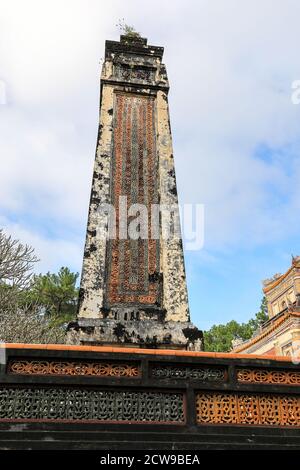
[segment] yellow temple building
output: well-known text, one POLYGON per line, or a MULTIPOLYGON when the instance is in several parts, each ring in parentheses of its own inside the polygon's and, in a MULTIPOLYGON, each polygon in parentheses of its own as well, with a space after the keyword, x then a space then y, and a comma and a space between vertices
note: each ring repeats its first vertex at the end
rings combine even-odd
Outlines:
POLYGON ((267 299, 268 313, 269 318, 261 327, 250 340, 235 345, 232 352, 239 353, 246 353, 250 354, 292 356, 298 362, 300 362, 300 256, 292 257, 292 262, 291 266, 285 274, 276 274, 271 278, 263 281, 263 292, 267 299))

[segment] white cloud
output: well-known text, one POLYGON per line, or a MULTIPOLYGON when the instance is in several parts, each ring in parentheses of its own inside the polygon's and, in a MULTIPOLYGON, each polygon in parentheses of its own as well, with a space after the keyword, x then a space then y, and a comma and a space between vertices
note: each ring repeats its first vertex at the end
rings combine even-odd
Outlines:
POLYGON ((56 272, 61 266, 67 266, 76 271, 81 264, 82 256, 82 249, 80 241, 74 237, 71 239, 52 239, 48 237, 40 235, 37 231, 26 228, 18 223, 13 223, 3 217, 0 217, 1 228, 8 234, 12 235, 13 238, 21 240, 23 244, 27 244, 34 247, 36 256, 38 257, 39 261, 34 267, 34 273, 56 272))
POLYGON ((206 203, 206 244, 209 249, 225 250, 230 246, 254 245, 286 237, 295 230, 294 218, 299 216, 299 127, 300 107, 291 104, 291 81, 300 78, 300 58, 297 48, 300 37, 299 27, 300 3, 292 0, 228 1, 183 1, 141 3, 136 0, 103 2, 95 1, 8 1, 0 0, 1 15, 0 26, 0 79, 5 81, 8 100, 8 106, 0 106, 0 208, 3 214, 12 214, 18 224, 9 226, 19 238, 28 237, 41 249, 45 267, 56 259, 72 264, 78 257, 75 253, 77 245, 72 243, 72 236, 78 236, 78 227, 84 233, 97 131, 100 61, 104 53, 104 39, 117 39, 118 32, 115 25, 120 17, 149 37, 149 42, 165 46, 165 59, 171 84, 170 107, 181 201, 206 203), (282 158, 272 158, 266 161, 254 157, 254 151, 261 142, 274 149, 286 148, 282 158), (51 221, 55 235, 51 242, 38 227, 38 219, 51 221), (27 214, 36 221, 34 232, 27 233, 20 214, 27 214), (60 238, 60 228, 68 230, 71 238, 64 251, 66 241, 60 238), (65 251, 63 258, 58 254, 65 251))

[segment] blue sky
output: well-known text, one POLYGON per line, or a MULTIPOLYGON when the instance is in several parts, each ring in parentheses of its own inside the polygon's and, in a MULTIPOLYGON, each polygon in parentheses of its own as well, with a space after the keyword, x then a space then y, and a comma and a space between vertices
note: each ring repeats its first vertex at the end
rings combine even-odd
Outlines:
POLYGON ((192 319, 200 328, 207 329, 213 324, 232 320, 246 321, 258 310, 261 297, 261 280, 289 267, 291 254, 300 254, 299 228, 300 212, 300 107, 291 102, 292 82, 300 79, 299 31, 300 3, 296 0, 225 0, 212 0, 162 1, 143 2, 135 0, 102 2, 94 0, 34 1, 0 0, 0 82, 7 99, 0 106, 0 226, 23 241, 32 244, 41 260, 37 269, 41 273, 65 265, 80 272, 98 124, 99 77, 105 39, 118 39, 119 31, 115 25, 123 18, 156 45, 163 45, 170 84, 170 109, 178 187, 181 202, 205 204, 205 243, 202 251, 185 253, 192 319))

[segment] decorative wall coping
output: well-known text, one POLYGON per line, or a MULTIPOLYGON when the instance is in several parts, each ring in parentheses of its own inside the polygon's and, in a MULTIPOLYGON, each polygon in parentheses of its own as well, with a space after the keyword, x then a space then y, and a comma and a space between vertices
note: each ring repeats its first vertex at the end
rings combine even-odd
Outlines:
POLYGON ((161 349, 153 349, 131 348, 96 346, 62 345, 64 344, 39 344, 17 343, 0 343, 0 349, 14 349, 58 351, 76 351, 80 352, 86 351, 90 352, 127 354, 146 355, 174 356, 202 358, 234 359, 265 360, 280 362, 292 362, 291 357, 287 356, 264 355, 229 353, 203 352, 187 351, 183 350, 161 349))

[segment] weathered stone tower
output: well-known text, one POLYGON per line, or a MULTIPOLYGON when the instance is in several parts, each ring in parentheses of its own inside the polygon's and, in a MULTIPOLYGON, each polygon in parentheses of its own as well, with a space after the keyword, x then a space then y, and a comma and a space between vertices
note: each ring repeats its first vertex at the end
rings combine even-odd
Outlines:
POLYGON ((170 213, 160 207, 173 207, 172 220, 178 220, 177 195, 167 95, 169 86, 165 67, 162 63, 163 48, 147 45, 147 39, 136 36, 121 36, 120 42, 106 41, 105 57, 101 78, 100 120, 85 247, 77 322, 69 325, 68 342, 87 344, 121 344, 139 347, 162 347, 185 349, 201 349, 202 333, 190 323, 183 253, 181 237, 165 238, 163 230, 170 220, 170 213), (128 226, 134 219, 130 210, 138 204, 147 209, 147 235, 136 239, 128 237, 128 226), (111 220, 107 210, 100 210, 107 203, 114 207, 116 216, 115 235, 103 237, 103 228, 107 235, 111 220), (152 209, 159 206, 159 222, 155 225, 152 209), (125 209, 130 208, 126 222, 121 216, 125 209))

